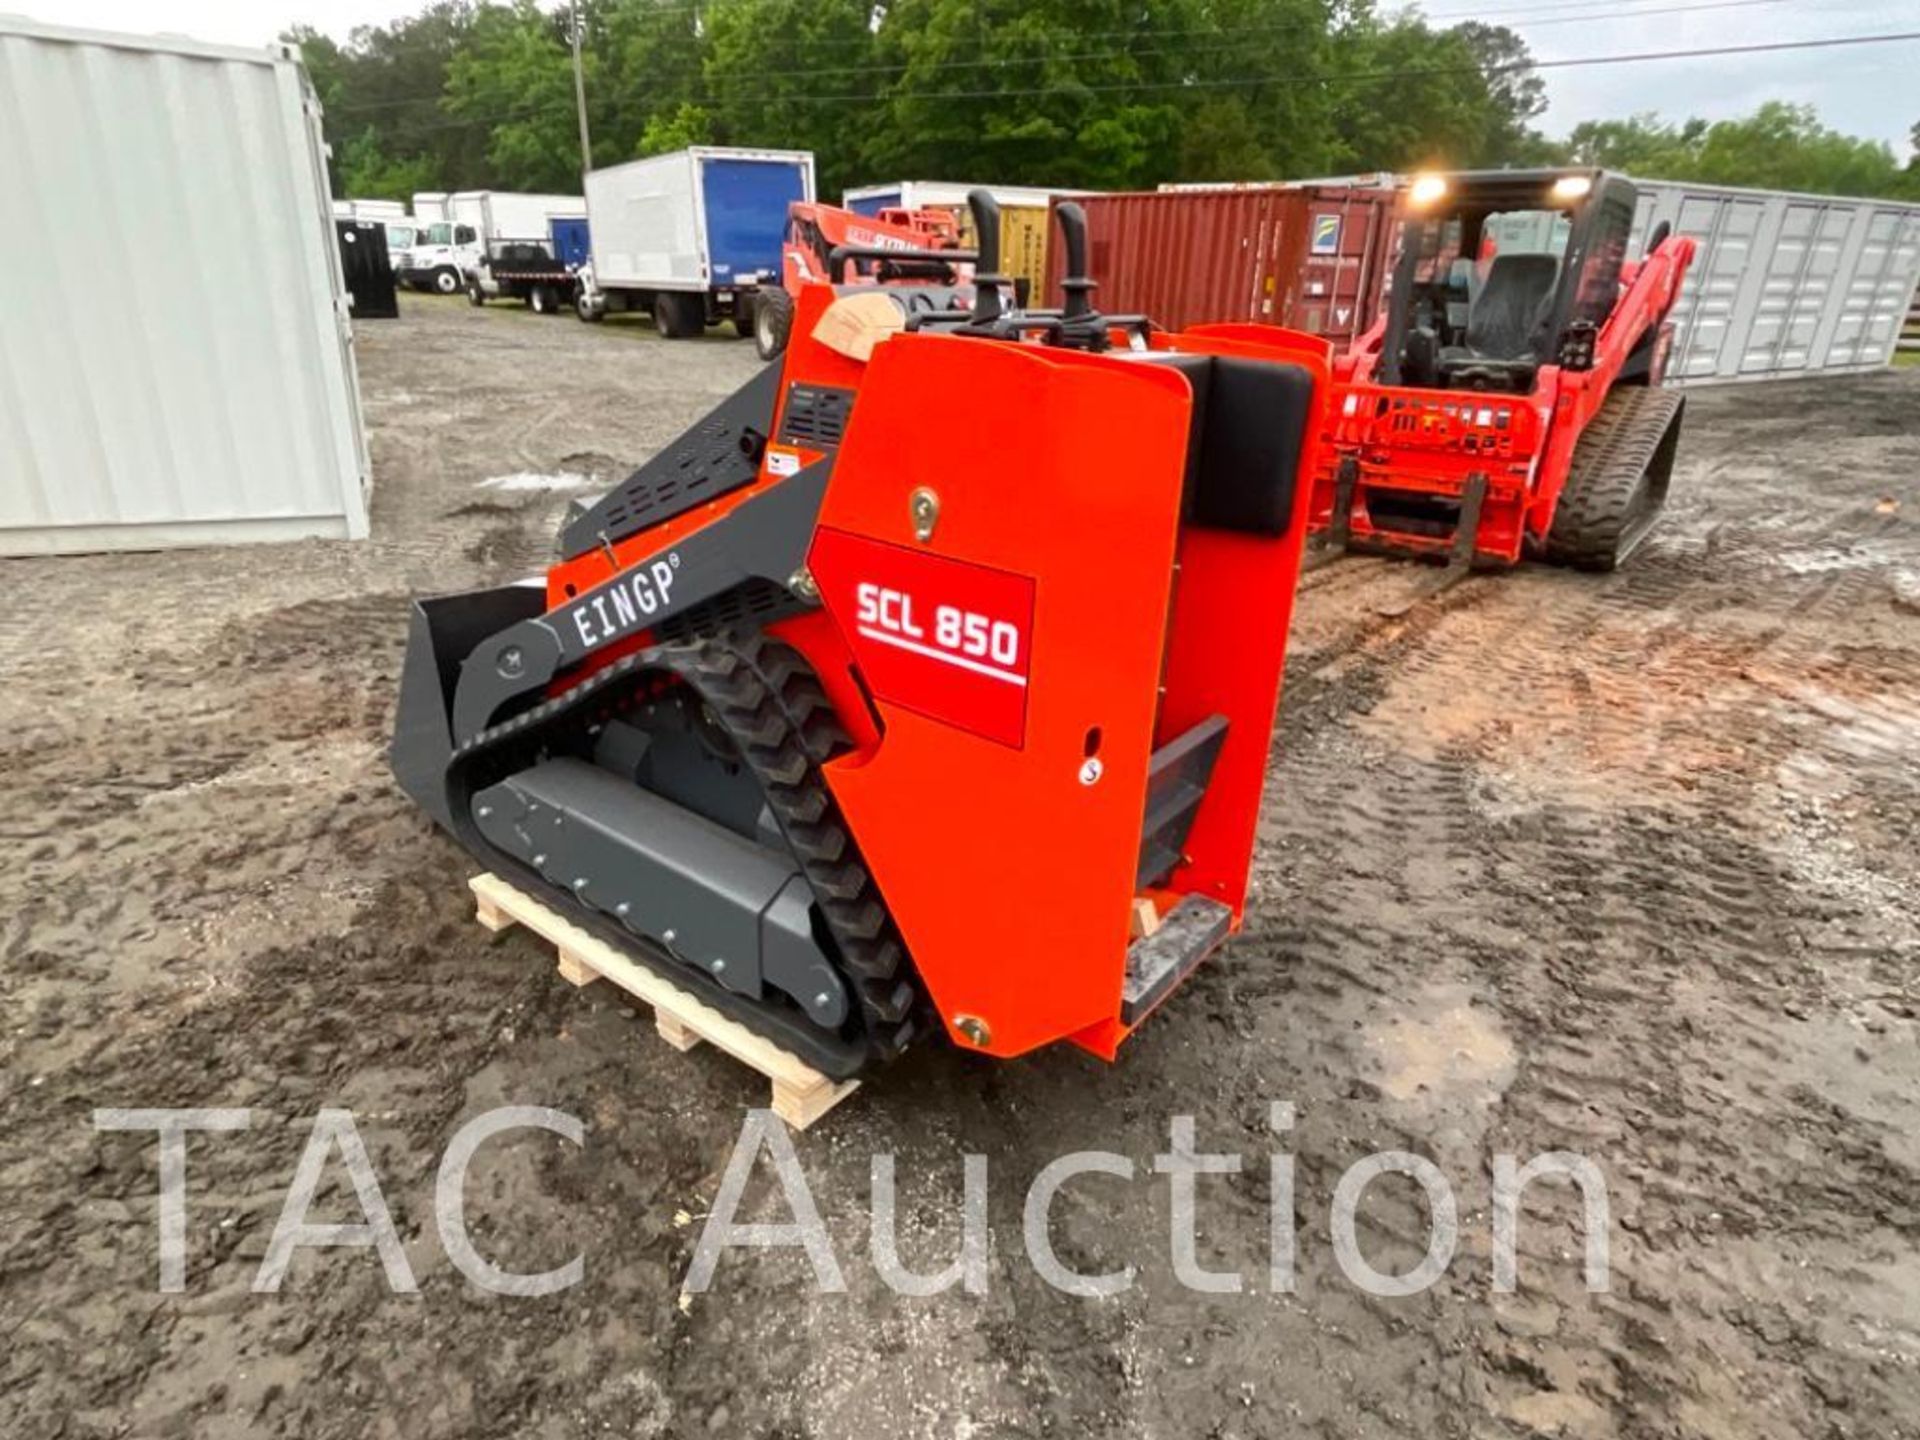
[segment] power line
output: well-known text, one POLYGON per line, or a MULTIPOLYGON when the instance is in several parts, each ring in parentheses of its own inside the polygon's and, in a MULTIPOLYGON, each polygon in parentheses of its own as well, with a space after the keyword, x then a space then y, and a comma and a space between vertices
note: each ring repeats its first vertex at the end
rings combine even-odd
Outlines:
MULTIPOLYGON (((1504 65, 1484 66, 1473 64, 1409 68, 1395 71, 1301 74, 1224 79, 1157 82, 1123 82, 1075 87, 1084 92, 1215 89, 1347 82, 1366 79, 1384 80, 1455 74, 1495 75, 1540 70, 1642 63, 1669 60, 1821 49, 1920 40, 1920 31, 1870 35, 1580 57, 1552 60, 1531 59, 1504 65)), ((923 92, 886 98, 937 100, 996 98, 1052 93, 1063 87, 1055 86, 1042 89, 923 92)), ((871 102, 876 96, 851 95, 786 95, 781 100, 871 102)))
MULTIPOLYGON (((1068 55, 1036 55, 933 62, 917 66, 910 62, 838 67, 807 67, 811 76, 918 72, 961 69, 993 69, 1036 64, 1118 60, 1165 55, 1196 58, 1241 51, 1246 47, 1243 42, 1218 46, 1107 50, 1068 55)), ((1662 4, 1654 8, 1596 14, 1567 15, 1530 23, 1530 27, 1593 23, 1624 19, 1778 5, 1790 0, 1701 0, 1697 3, 1662 4)), ((1279 36, 1294 33, 1300 26, 1262 28, 1241 33, 1279 36)), ((760 76, 738 75, 721 77, 742 84, 760 84, 760 76)), ((1593 0, 1580 0, 1581 7, 1591 11, 1593 0)))
MULTIPOLYGON (((1618 8, 1618 3, 1631 4, 1639 0, 1620 0, 1611 8, 1592 0, 1547 0, 1543 3, 1504 7, 1428 12, 1415 0, 1399 0, 1390 17, 1394 23, 1411 19, 1440 23, 1442 29, 1470 21, 1576 10, 1589 12, 1578 17, 1584 22, 1668 13, 1663 9, 1637 11, 1618 8)), ((1212 38, 1285 34, 1301 28, 1297 23, 1286 25, 1159 27, 1133 27, 1105 30, 1077 30, 1064 35, 1057 32, 1036 38, 1047 44, 1064 40, 1073 43, 1102 39, 1127 41, 1195 37, 1212 38)), ((824 36, 804 41, 808 50, 826 50, 871 44, 870 35, 824 36)), ((713 0, 699 0, 688 5, 661 5, 651 8, 652 16, 691 15, 713 11, 713 0)), ((1733 5, 1797 3, 1797 0, 1729 0, 1733 5)), ((1003 32, 989 28, 978 32, 982 41, 1001 37, 1003 32)), ((983 60, 950 63, 964 65, 1000 63, 983 60)), ((1538 24, 1565 22, 1556 20, 1531 22, 1538 24)))
MULTIPOLYGON (((809 76, 887 74, 899 78, 910 72, 1008 68, 1021 65, 1100 62, 1167 55, 1200 58, 1241 51, 1243 43, 1213 46, 1110 49, 1063 55, 1054 54, 940 61, 917 66, 906 62, 827 67, 807 66, 809 76)), ((1698 3, 1661 4, 1648 8, 1563 16, 1531 22, 1529 27, 1586 23, 1783 4, 1791 0, 1702 0, 1698 3)), ((442 95, 417 95, 336 107, 336 114, 356 114, 411 105, 438 105, 442 95)), ((703 78, 685 74, 673 78, 684 80, 699 79, 707 88, 745 87, 763 83, 760 76, 739 74, 703 78)), ((1288 35, 1301 28, 1294 25, 1187 32, 1219 37, 1231 34, 1288 35)), ((1580 7, 1591 12, 1593 0, 1575 0, 1580 7)), ((1568 9, 1564 1, 1544 8, 1568 9)), ((1023 92, 1000 90, 995 94, 1014 94, 1023 92)), ((1155 39, 1155 32, 1139 32, 1155 39)), ((1500 12, 1480 11, 1481 16, 1500 12)))
MULTIPOLYGON (((1319 73, 1169 82, 1125 82, 1077 87, 1082 93, 1163 90, 1205 90, 1367 82, 1463 75, 1487 76, 1542 70, 1608 66, 1767 53, 1792 52, 1920 41, 1920 31, 1575 57, 1553 60, 1530 60, 1495 66, 1466 65, 1434 66, 1344 73, 1319 73)), ((1018 98, 1057 93, 1061 86, 968 91, 907 92, 889 96, 854 94, 787 94, 776 97, 780 103, 888 103, 895 100, 921 101, 1018 98)), ((522 113, 508 113, 493 117, 462 117, 411 127, 418 132, 483 124, 494 125, 533 118, 554 108, 550 101, 522 113)))

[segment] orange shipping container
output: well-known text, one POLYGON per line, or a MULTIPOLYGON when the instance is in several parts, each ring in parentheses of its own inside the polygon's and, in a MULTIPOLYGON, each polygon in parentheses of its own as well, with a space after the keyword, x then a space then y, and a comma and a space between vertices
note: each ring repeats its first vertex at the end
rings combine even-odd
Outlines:
MULTIPOLYGON (((1258 187, 1092 195, 1078 199, 1089 217, 1089 267, 1099 286, 1094 301, 1106 313, 1142 313, 1169 330, 1208 322, 1255 321, 1283 324, 1345 342, 1363 332, 1374 318, 1391 248, 1394 191, 1335 186, 1258 187)), ((1063 246, 1049 246, 1048 304, 1062 302, 1063 246)))

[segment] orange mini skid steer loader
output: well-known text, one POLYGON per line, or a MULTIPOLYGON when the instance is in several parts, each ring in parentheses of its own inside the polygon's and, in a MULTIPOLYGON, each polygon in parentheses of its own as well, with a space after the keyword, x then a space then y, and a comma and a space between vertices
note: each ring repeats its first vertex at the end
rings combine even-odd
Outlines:
POLYGON ((1513 171, 1421 176, 1407 190, 1400 259, 1381 321, 1339 360, 1330 440, 1317 481, 1312 526, 1335 547, 1424 555, 1486 566, 1512 565, 1529 554, 1583 569, 1612 570, 1641 545, 1665 502, 1680 432, 1684 397, 1661 387, 1671 336, 1669 317, 1695 250, 1694 241, 1658 230, 1637 262, 1627 257, 1638 194, 1631 180, 1601 171, 1513 171))
MULTIPOLYGON (((1325 342, 1266 327, 1219 327, 1172 335, 1091 309, 1083 216, 1061 206, 1072 277, 1064 311, 1012 311, 990 246, 962 306, 908 310, 893 288, 822 283, 803 289, 787 354, 595 504, 570 514, 545 580, 415 603, 391 761, 403 787, 477 858, 833 1076, 849 1076, 888 1058, 933 1023, 968 1048, 1007 1058, 1064 1038, 1111 1059, 1122 1041, 1240 923, 1330 373, 1325 342), (848 313, 893 315, 878 343, 846 343, 848 313)), ((991 198, 975 194, 979 234, 999 235, 991 198)))
MULTIPOLYGON (((757 351, 764 361, 778 357, 787 343, 798 298, 808 285, 827 281, 834 253, 856 264, 857 273, 869 283, 943 287, 919 293, 922 301, 934 295, 950 301, 969 272, 976 255, 960 246, 958 221, 945 210, 886 207, 871 216, 818 202, 792 201, 782 248, 782 286, 759 291, 754 308, 754 337, 757 351)), ((909 304, 916 297, 910 293, 901 299, 909 304)))

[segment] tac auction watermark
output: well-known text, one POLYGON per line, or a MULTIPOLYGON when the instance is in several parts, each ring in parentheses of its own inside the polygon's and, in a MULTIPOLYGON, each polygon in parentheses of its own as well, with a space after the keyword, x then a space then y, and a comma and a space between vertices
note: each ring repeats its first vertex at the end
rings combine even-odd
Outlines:
MULTIPOLYGON (((1077 1150, 1054 1157, 1025 1179, 1017 1253, 1041 1280, 1064 1295, 1092 1299, 1121 1295, 1137 1281, 1143 1256, 1102 1271, 1075 1270, 1057 1251, 1052 1236, 1055 1205, 1068 1186, 1086 1175, 1168 1186, 1167 1258, 1176 1283, 1196 1293, 1219 1296, 1294 1292, 1299 1236, 1295 1158, 1283 1145, 1296 1123, 1293 1105, 1274 1101, 1267 1114, 1275 1146, 1253 1159, 1233 1151, 1202 1151, 1192 1115, 1170 1116, 1167 1149, 1144 1164, 1114 1151, 1077 1150), (1265 1168, 1267 1251, 1261 1273, 1206 1268, 1198 1255, 1202 1177, 1227 1185, 1257 1165, 1265 1168)), ((1457 1256, 1461 1231, 1454 1184, 1433 1160, 1408 1150, 1369 1153, 1344 1169, 1327 1200, 1327 1234, 1338 1271, 1356 1290, 1385 1299, 1419 1295, 1441 1280, 1457 1256), (1404 1176, 1422 1192, 1427 1219, 1426 1249, 1407 1271, 1382 1271, 1361 1252, 1358 1215, 1368 1189, 1386 1176, 1404 1176)), ((837 1245, 785 1122, 768 1109, 746 1113, 686 1268, 682 1292, 696 1295, 715 1287, 731 1252, 787 1248, 804 1256, 820 1292, 846 1292, 849 1256, 837 1245), (749 1182, 764 1169, 787 1219, 743 1219, 749 1182)), ((254 1293, 276 1294, 299 1250, 347 1247, 373 1250, 393 1292, 419 1291, 379 1178, 350 1111, 330 1108, 316 1114, 252 1286, 254 1293), (316 1222, 309 1217, 315 1197, 333 1166, 345 1176, 363 1218, 349 1222, 316 1222)), ((476 1115, 459 1128, 440 1157, 431 1209, 439 1241, 450 1263, 478 1290, 502 1297, 539 1297, 570 1289, 586 1279, 591 1257, 578 1253, 561 1266, 535 1273, 512 1269, 509 1257, 482 1255, 466 1221, 467 1174, 483 1145, 509 1132, 544 1131, 577 1148, 588 1142, 580 1119, 547 1106, 504 1106, 476 1115)), ((880 1282, 902 1297, 989 1293, 996 1256, 1010 1253, 989 1222, 992 1171, 985 1154, 960 1155, 960 1198, 950 1221, 959 1234, 950 1262, 934 1270, 913 1270, 901 1259, 896 1156, 880 1151, 870 1157, 865 1262, 880 1282)), ((1496 1293, 1518 1289, 1521 1201, 1529 1186, 1548 1179, 1569 1182, 1580 1197, 1584 1235, 1582 1279, 1590 1293, 1609 1290, 1611 1219, 1605 1176, 1588 1157, 1554 1150, 1526 1159, 1500 1152, 1491 1156, 1491 1281, 1496 1293)), ((158 1290, 185 1292, 189 1253, 189 1138, 249 1129, 252 1112, 237 1108, 97 1109, 96 1130, 152 1132, 158 1152, 158 1290)))

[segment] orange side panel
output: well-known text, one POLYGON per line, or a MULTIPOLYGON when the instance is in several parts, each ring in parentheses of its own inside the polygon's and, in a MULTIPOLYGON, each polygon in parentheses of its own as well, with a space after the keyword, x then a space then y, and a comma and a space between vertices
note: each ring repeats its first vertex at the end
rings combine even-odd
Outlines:
MULTIPOLYGON (((821 528, 1034 580, 1027 702, 1018 744, 970 732, 880 697, 881 744, 827 767, 829 780, 943 1019, 970 1014, 988 1025, 988 1052, 1010 1057, 1112 1017, 1118 1008, 1167 614, 1191 395, 1184 378, 1169 369, 1005 344, 903 334, 875 350, 821 515, 821 528), (916 540, 909 498, 921 487, 938 496, 939 517, 930 542, 916 540), (1102 767, 1096 783, 1081 783, 1091 744, 1102 767)), ((851 599, 863 577, 834 571, 835 557, 817 547, 812 564, 830 612, 857 658, 868 644, 851 599)), ((920 598, 916 626, 927 629, 931 599, 920 598)))
MULTIPOLYGON (((1231 906, 1235 931, 1242 918, 1312 497, 1312 478, 1319 463, 1321 413, 1331 389, 1328 341, 1268 325, 1200 326, 1170 338, 1167 349, 1297 364, 1314 377, 1315 400, 1295 477, 1290 524, 1283 536, 1268 537, 1197 527, 1182 529, 1178 553, 1179 571, 1169 628, 1156 744, 1165 744, 1216 713, 1229 719, 1227 734, 1185 846, 1183 862, 1166 881, 1167 891, 1200 894, 1231 906)), ((1130 1030, 1115 1017, 1071 1038, 1108 1059, 1130 1030)))

